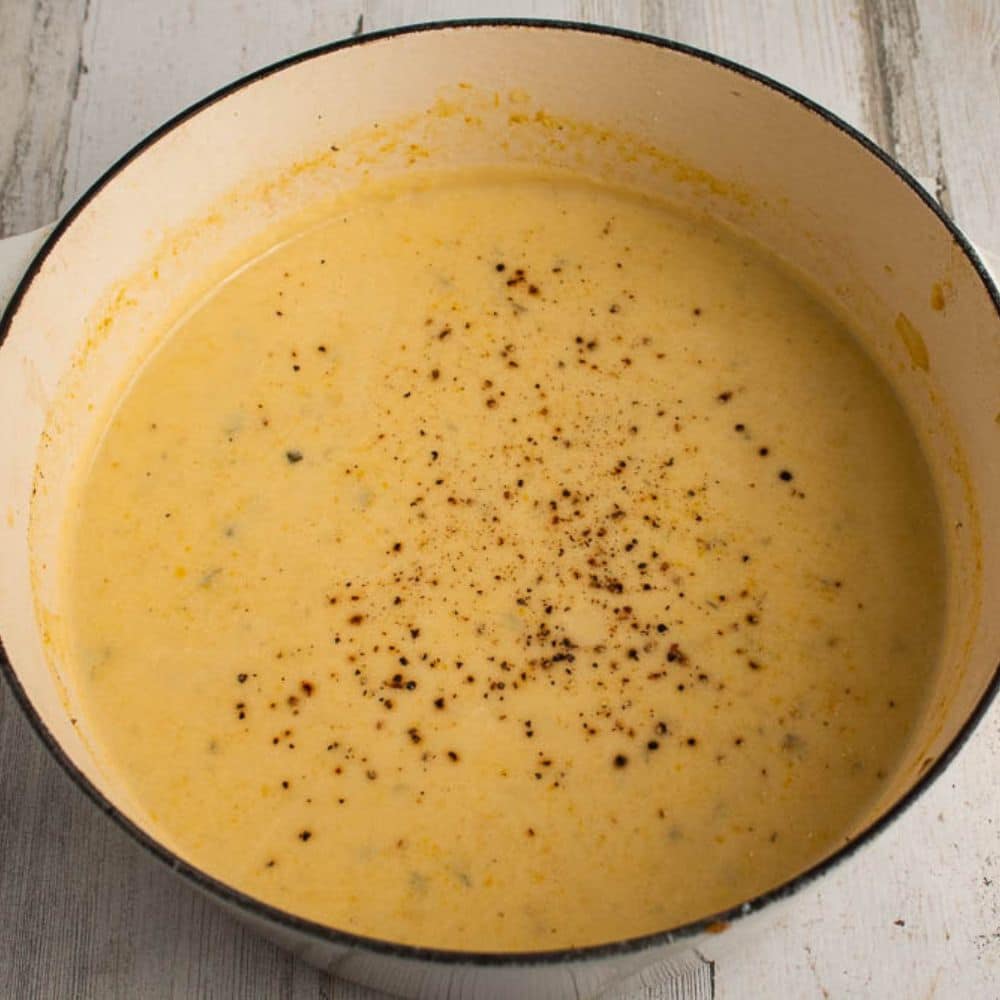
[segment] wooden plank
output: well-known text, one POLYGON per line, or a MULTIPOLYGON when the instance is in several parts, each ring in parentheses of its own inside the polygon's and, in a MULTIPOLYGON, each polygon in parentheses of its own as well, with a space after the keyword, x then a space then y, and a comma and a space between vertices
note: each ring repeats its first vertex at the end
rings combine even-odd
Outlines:
POLYGON ((30 4, 7 0, 0 7, 0 144, 0 239, 35 228, 53 220, 62 199, 62 170, 69 127, 69 111, 86 68, 80 53, 81 30, 87 0, 39 0, 30 4))
MULTIPOLYGON (((941 179, 947 184, 947 202, 955 218, 969 236, 1000 260, 1000 71, 1000 1, 949 4, 940 0, 921 0, 917 5, 920 37, 922 92, 931 91, 937 110, 935 152, 939 161, 941 179)), ((908 148, 899 153, 904 162, 910 162, 911 154, 908 148)))
POLYGON ((874 133, 881 146, 915 173, 934 180, 932 192, 946 209, 950 210, 949 186, 942 158, 941 134, 929 64, 924 58, 921 18, 915 0, 865 0, 862 10, 866 28, 866 70, 869 80, 869 115, 874 127, 874 133))

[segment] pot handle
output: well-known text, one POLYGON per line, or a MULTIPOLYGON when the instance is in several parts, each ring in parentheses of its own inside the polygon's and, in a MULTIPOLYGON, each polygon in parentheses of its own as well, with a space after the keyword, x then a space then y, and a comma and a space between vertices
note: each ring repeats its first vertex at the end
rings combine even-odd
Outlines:
POLYGON ((15 236, 0 240, 0 313, 4 310, 27 267, 44 242, 55 227, 55 223, 15 236))

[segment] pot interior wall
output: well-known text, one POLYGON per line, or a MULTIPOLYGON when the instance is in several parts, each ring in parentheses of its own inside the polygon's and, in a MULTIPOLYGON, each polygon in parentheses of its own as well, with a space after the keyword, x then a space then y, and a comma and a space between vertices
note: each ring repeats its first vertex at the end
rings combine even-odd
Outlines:
POLYGON ((545 163, 639 187, 735 224, 794 265, 855 321, 868 349, 897 388, 922 438, 939 487, 950 550, 949 624, 940 677, 925 724, 879 810, 898 798, 951 740, 990 681, 1000 643, 1000 622, 979 614, 1000 590, 998 436, 991 374, 1000 370, 999 318, 984 282, 944 225, 890 168, 815 112, 748 76, 685 53, 631 39, 575 30, 479 26, 407 34, 313 57, 242 87, 171 129, 130 162, 83 207, 47 254, 15 313, 0 359, 0 406, 7 425, 19 431, 0 455, 8 507, 1 527, 0 631, 20 683, 44 722, 75 765, 132 819, 143 819, 86 739, 85 720, 74 721, 72 680, 62 674, 58 601, 60 528, 69 491, 120 391, 184 305, 249 256, 328 206, 338 192, 386 174, 478 163, 545 163))

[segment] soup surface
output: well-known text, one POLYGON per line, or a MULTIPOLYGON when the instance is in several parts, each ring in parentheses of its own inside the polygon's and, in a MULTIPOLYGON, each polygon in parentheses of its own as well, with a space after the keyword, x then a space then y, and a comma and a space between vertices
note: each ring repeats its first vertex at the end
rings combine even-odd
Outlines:
POLYGON ((187 860, 250 894, 336 928, 422 945, 485 950, 579 946, 656 931, 733 905, 789 878, 845 842, 894 770, 923 704, 941 633, 943 548, 930 476, 898 402, 841 322, 781 264, 732 233, 639 195, 565 176, 481 171, 387 185, 345 198, 322 223, 256 259, 189 311, 124 394, 74 498, 67 544, 67 607, 76 683, 92 736, 160 836, 187 860))

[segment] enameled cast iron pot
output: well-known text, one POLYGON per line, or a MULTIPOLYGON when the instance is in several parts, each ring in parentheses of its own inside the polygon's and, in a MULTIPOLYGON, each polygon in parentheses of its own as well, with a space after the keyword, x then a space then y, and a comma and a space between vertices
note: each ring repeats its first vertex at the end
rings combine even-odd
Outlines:
POLYGON ((218 902, 318 965, 377 988, 413 997, 594 997, 642 967, 665 961, 677 968, 766 922, 778 905, 883 830, 946 766, 997 692, 1000 616, 988 614, 1000 598, 1000 298, 973 250, 925 192, 872 144, 822 109, 755 73, 684 46, 617 31, 554 23, 480 22, 433 25, 369 36, 303 54, 241 80, 177 117, 136 147, 89 191, 52 233, 19 286, 0 325, 0 424, 8 429, 0 454, 5 517, 0 520, 0 630, 7 659, 3 671, 39 735, 79 788, 144 847, 218 902), (639 939, 577 950, 526 954, 468 954, 404 947, 305 921, 244 896, 182 860, 142 827, 126 790, 98 767, 86 743, 85 720, 75 720, 72 682, 59 671, 57 628, 58 530, 68 484, 109 403, 174 309, 230 267, 239 253, 309 204, 371 176, 407 170, 496 162, 549 163, 658 192, 683 206, 727 219, 788 260, 855 320, 873 357, 892 380, 920 435, 936 476, 949 544, 949 609, 941 672, 926 718, 897 776, 847 847, 788 884, 729 912, 639 939))

